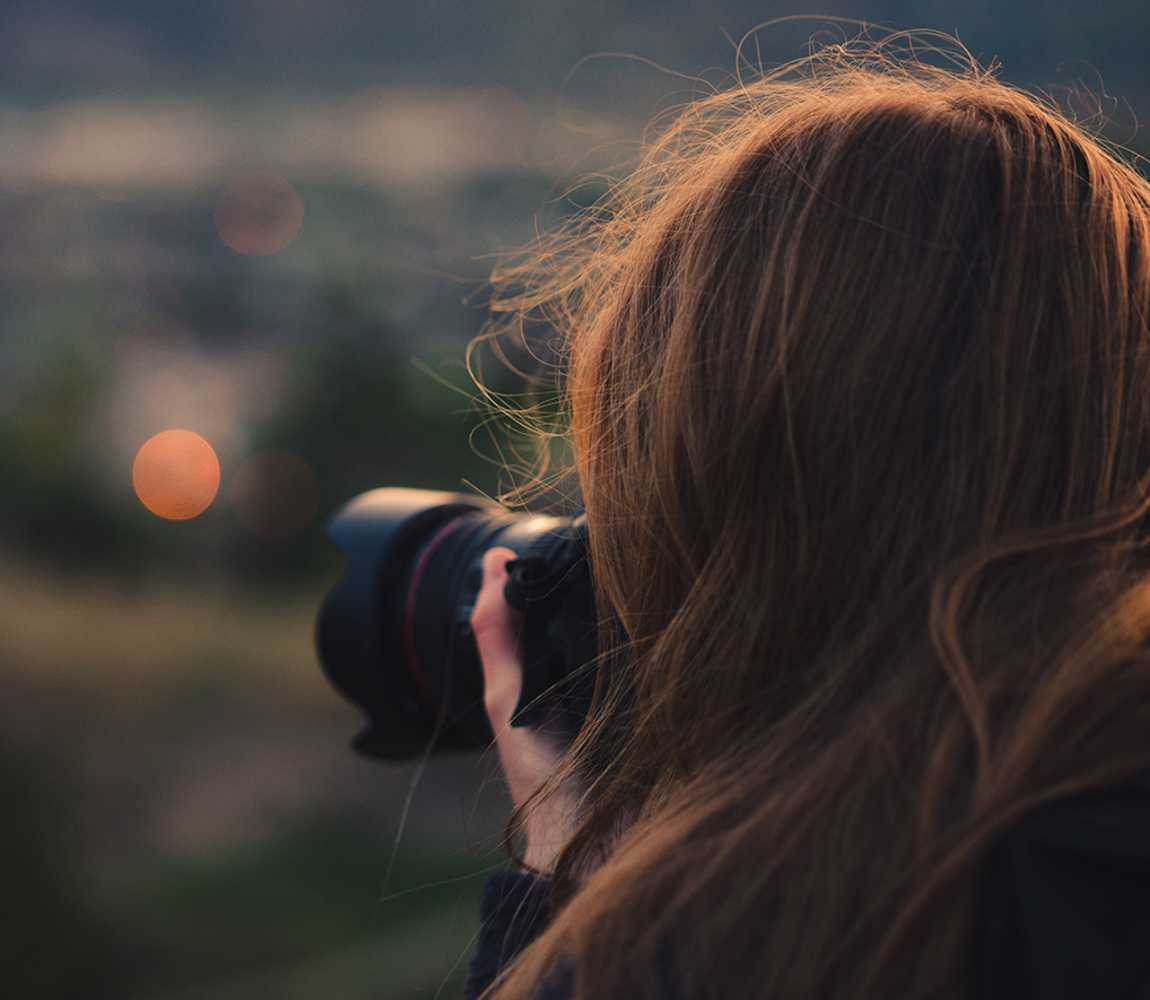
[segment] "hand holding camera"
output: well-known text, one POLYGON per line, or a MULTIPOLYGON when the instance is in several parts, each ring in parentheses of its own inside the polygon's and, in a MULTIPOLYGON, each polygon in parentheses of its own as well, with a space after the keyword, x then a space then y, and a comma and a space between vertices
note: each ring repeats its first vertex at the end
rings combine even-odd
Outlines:
MULTIPOLYGON (((484 699, 488 718, 494 732, 507 784, 515 807, 520 807, 551 773, 565 748, 562 736, 542 729, 512 726, 510 722, 521 694, 524 670, 517 645, 524 615, 509 606, 502 595, 508 579, 507 564, 517 558, 514 551, 503 546, 487 550, 483 558, 483 582, 469 620, 478 649, 484 674, 484 699)), ((558 795, 548 800, 527 818, 527 847, 523 860, 533 868, 544 872, 552 870, 555 858, 570 838, 574 828, 576 805, 575 795, 558 795)))

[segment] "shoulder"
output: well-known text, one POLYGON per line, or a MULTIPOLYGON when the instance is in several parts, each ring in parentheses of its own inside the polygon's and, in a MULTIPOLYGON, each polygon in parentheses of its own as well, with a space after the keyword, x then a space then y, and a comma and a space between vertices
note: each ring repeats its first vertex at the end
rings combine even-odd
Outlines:
MULTIPOLYGON (((465 1000, 478 997, 505 965, 542 932, 551 919, 551 896, 552 880, 518 868, 503 868, 490 873, 485 880, 480 901, 480 928, 469 964, 465 988, 465 1000)), ((564 1000, 570 993, 568 982, 564 979, 548 986, 538 1000, 564 1000)))
MULTIPOLYGON (((480 903, 480 932, 470 961, 463 1000, 476 1000, 504 967, 545 928, 552 918, 552 878, 536 876, 520 869, 506 868, 492 873, 485 881, 480 903)), ((534 1000, 571 1000, 575 993, 575 970, 570 960, 560 960, 544 979, 534 1000)), ((682 986, 676 977, 676 952, 666 940, 659 942, 660 995, 669 1000, 682 1000, 684 994, 682 986)))
POLYGON ((1150 785, 1141 780, 1109 791, 1057 801, 1034 811, 994 844, 987 856, 978 917, 977 942, 981 996, 993 1000, 1008 997, 1040 996, 1051 1000, 1087 996, 1122 998, 1150 997, 1150 813, 1150 785))

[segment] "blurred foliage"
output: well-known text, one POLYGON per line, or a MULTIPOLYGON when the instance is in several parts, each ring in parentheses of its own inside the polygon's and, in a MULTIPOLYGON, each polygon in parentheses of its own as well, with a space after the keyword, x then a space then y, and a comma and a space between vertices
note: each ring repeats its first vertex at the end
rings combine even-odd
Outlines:
POLYGON ((83 305, 66 302, 48 318, 52 332, 25 361, 27 368, 11 387, 0 412, 0 466, 5 472, 5 487, 0 493, 0 535, 7 543, 60 568, 74 569, 84 564, 120 564, 142 555, 144 541, 138 518, 93 487, 94 456, 101 444, 92 421, 115 382, 107 346, 84 334, 83 305))
POLYGON ((434 949, 420 964, 444 971, 452 946, 456 956, 465 954, 475 918, 484 867, 478 860, 459 853, 448 855, 409 848, 401 852, 386 898, 382 892, 381 860, 387 847, 379 837, 330 824, 285 831, 275 842, 251 844, 229 852, 184 859, 155 859, 138 866, 129 879, 110 890, 105 913, 108 925, 133 945, 130 994, 161 995, 180 984, 199 983, 202 992, 215 994, 258 971, 303 968, 335 952, 351 953, 404 937, 407 925, 434 931, 452 913, 459 932, 426 941, 423 946, 434 949))

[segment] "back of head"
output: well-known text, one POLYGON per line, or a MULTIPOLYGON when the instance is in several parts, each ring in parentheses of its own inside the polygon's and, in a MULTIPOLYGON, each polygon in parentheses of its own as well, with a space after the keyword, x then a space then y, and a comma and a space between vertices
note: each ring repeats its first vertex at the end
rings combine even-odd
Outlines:
POLYGON ((627 642, 606 659, 595 706, 553 784, 577 775, 586 789, 584 822, 557 869, 563 908, 548 931, 519 958, 497 996, 533 996, 532 984, 562 954, 574 960, 578 997, 658 996, 666 941, 688 960, 670 974, 688 997, 967 995, 966 963, 979 859, 997 834, 1041 801, 1118 782, 1150 765, 1150 581, 1146 543, 1150 492, 1150 185, 1116 151, 1043 100, 998 81, 963 51, 952 69, 897 58, 888 44, 842 44, 684 109, 607 199, 528 261, 495 276, 509 290, 495 305, 519 319, 543 316, 565 336, 563 384, 601 606, 616 611, 627 642))

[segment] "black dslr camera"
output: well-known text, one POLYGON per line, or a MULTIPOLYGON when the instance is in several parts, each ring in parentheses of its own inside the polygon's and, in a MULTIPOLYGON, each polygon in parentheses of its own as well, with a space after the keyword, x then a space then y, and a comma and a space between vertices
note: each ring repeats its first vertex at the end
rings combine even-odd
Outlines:
POLYGON ((464 494, 405 488, 382 488, 355 497, 329 521, 328 535, 347 556, 343 574, 327 596, 317 619, 316 647, 326 675, 337 689, 366 713, 368 724, 351 745, 363 754, 386 760, 404 760, 429 752, 478 749, 494 740, 483 702, 483 673, 468 621, 481 585, 483 553, 496 545, 511 548, 519 557, 509 564, 505 600, 524 615, 520 643, 524 670, 523 687, 512 725, 533 726, 547 722, 548 730, 574 737, 586 714, 595 682, 595 668, 577 669, 595 660, 597 648, 596 612, 587 553, 586 518, 512 514, 483 499, 464 494))

